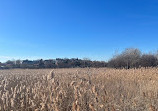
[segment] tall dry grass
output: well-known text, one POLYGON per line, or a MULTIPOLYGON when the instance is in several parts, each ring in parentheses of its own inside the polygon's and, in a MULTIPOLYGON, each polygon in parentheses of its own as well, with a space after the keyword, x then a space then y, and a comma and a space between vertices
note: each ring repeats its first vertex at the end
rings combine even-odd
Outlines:
POLYGON ((85 68, 83 69, 77 68, 75 69, 39 69, 37 70, 33 69, 29 69, 21 70, 23 69, 5 70, 0 70, 0 111, 158 111, 158 68, 152 68, 144 69, 146 68, 136 69, 131 69, 127 70, 123 69, 94 68, 85 68))

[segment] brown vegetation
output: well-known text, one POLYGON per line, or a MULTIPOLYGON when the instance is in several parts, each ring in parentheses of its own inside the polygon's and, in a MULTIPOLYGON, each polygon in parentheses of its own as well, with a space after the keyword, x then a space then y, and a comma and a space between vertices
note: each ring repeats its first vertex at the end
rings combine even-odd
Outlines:
POLYGON ((145 68, 137 69, 127 69, 129 70, 121 69, 95 68, 85 68, 83 69, 77 68, 73 69, 53 69, 55 70, 47 69, 37 69, 39 70, 31 69, 24 69, 4 70, 0 70, 0 111, 62 111, 122 111, 158 111, 158 68, 153 68, 143 69, 145 68))

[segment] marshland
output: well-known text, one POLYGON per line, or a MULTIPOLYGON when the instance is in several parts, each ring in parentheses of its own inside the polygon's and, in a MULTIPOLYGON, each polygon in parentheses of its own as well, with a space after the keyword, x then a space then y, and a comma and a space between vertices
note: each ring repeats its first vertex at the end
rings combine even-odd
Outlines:
POLYGON ((20 69, 0 70, 0 111, 158 111, 158 68, 151 68, 129 69, 124 69, 102 68, 62 68, 60 69, 20 69))

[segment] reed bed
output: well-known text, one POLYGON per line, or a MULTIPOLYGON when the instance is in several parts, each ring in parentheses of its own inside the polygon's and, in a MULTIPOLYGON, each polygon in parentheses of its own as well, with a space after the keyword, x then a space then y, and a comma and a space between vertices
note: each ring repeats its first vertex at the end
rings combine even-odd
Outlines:
POLYGON ((96 68, 74 68, 72 69, 22 69, 4 70, 0 70, 0 111, 158 111, 158 68, 151 68, 129 69, 130 70, 122 69, 96 68))

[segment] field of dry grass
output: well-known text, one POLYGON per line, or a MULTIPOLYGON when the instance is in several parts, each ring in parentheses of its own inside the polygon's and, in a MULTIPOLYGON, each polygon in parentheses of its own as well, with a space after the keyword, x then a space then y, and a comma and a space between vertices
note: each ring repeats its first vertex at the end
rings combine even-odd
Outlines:
POLYGON ((31 69, 24 69, 4 70, 0 70, 0 111, 158 111, 158 68, 153 68, 143 69, 145 68, 137 69, 131 69, 127 70, 123 69, 91 68, 85 68, 83 69, 77 68, 73 69, 37 69, 39 70, 31 69))

